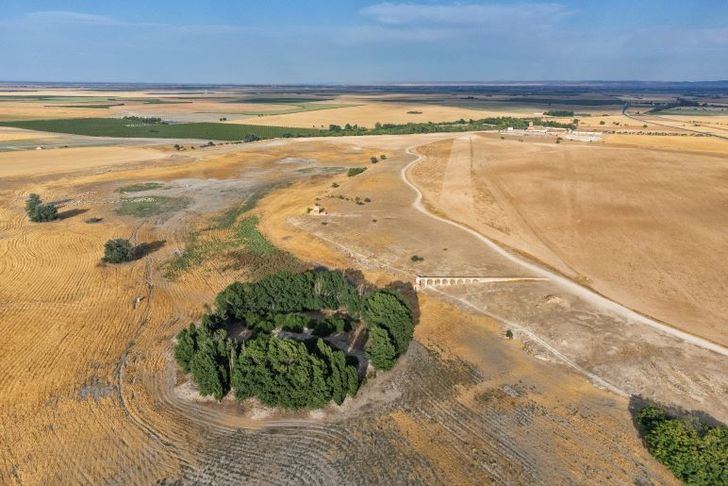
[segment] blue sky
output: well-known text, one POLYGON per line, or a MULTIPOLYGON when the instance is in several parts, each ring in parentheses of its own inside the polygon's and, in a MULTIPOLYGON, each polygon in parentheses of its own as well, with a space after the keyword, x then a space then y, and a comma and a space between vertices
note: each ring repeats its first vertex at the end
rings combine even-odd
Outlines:
POLYGON ((61 81, 230 83, 347 83, 526 80, 705 80, 728 79, 728 0, 656 0, 470 1, 450 2, 444 1, 390 2, 293 0, 243 1, 144 0, 66 1, 2 0, 0 11, 0 80, 61 81))

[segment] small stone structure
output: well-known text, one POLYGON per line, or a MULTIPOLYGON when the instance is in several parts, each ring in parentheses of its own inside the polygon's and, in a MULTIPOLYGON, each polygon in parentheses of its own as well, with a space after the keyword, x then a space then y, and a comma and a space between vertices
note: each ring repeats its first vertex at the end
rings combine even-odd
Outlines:
POLYGON ((317 203, 316 203, 310 213, 311 215, 320 216, 324 216, 328 214, 326 210, 317 203))

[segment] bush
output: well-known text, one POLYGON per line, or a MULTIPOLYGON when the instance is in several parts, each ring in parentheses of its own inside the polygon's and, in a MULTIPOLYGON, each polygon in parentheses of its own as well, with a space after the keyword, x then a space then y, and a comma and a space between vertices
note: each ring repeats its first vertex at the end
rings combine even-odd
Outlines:
POLYGON ((367 170, 366 169, 365 167, 354 167, 356 168, 351 168, 347 171, 347 175, 348 177, 352 177, 362 173, 367 170))
POLYGON ((722 424, 712 427, 695 419, 671 417, 666 411, 654 406, 648 406, 638 412, 637 419, 647 448, 656 459, 666 465, 679 479, 688 484, 705 485, 726 484, 728 467, 728 427, 722 424))
POLYGON ((424 261, 424 257, 423 257, 416 255, 412 255, 411 258, 410 258, 413 263, 424 261))
POLYGON ((130 240, 118 238, 107 241, 104 246, 104 254, 103 261, 109 263, 121 263, 130 261, 134 259, 134 248, 129 241, 130 240))
POLYGON ((379 160, 386 160, 387 158, 386 154, 381 154, 379 158, 381 159, 379 160))
POLYGON ((259 135, 251 134, 246 134, 243 139, 244 142, 247 143, 253 142, 261 140, 261 137, 257 136, 259 135))
POLYGON ((396 357, 396 349, 392 342, 388 332, 384 329, 377 327, 372 327, 369 332, 369 336, 366 347, 366 353, 370 363, 377 369, 386 370, 391 369, 394 365, 396 357))
POLYGON ((370 157, 370 162, 373 164, 375 164, 379 162, 378 158, 374 156, 370 157))

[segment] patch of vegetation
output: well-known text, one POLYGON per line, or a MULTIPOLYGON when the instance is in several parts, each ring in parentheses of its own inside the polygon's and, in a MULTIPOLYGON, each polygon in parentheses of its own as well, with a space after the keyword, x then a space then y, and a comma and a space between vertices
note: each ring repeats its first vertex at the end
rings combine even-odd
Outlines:
POLYGON ((328 130, 269 126, 245 125, 218 123, 191 123, 169 124, 157 118, 133 117, 129 119, 101 118, 90 118, 12 121, 0 122, 0 126, 7 126, 32 130, 93 136, 155 138, 189 138, 213 140, 231 140, 235 141, 261 139, 297 137, 385 135, 493 130, 504 129, 509 127, 526 129, 530 122, 539 125, 575 129, 576 125, 572 123, 545 122, 539 118, 494 117, 477 120, 461 120, 453 122, 392 124, 377 123, 373 129, 347 124, 343 127, 336 125, 331 125, 328 130))
POLYGON ((370 156, 370 162, 373 164, 375 164, 379 162, 379 160, 376 156, 372 156, 371 158, 370 156))
POLYGON ((128 239, 116 238, 118 239, 112 239, 107 241, 104 246, 104 254, 102 261, 109 263, 115 264, 132 261, 135 256, 134 247, 128 239))
MULTIPOLYGON (((598 99, 576 98, 561 98, 563 99, 551 98, 523 97, 510 97, 502 101, 516 103, 556 105, 581 106, 599 106, 622 105, 625 103, 618 99, 598 99)), ((502 100, 492 100, 497 102, 502 100)))
POLYGON ((333 98, 294 97, 257 97, 255 98, 246 98, 227 101, 229 103, 259 104, 292 104, 307 103, 321 101, 328 101, 333 98))
POLYGON ((144 197, 123 199, 120 206, 116 211, 118 214, 139 217, 147 217, 180 210, 186 207, 191 203, 191 199, 186 197, 147 196, 144 197))
POLYGON ((563 110, 550 110, 545 113, 547 116, 560 117, 571 117, 575 116, 573 111, 563 110))
POLYGON ((421 114, 424 112, 415 110, 411 110, 406 112, 408 113, 406 114, 421 114))
POLYGON ((702 485, 711 485, 728 484, 728 427, 722 424, 711 426, 694 417, 679 418, 672 416, 664 409, 654 406, 648 406, 637 412, 637 420, 647 448, 656 459, 667 466, 680 480, 687 484, 702 485))
POLYGON ((301 264, 294 256, 271 245, 257 229, 258 220, 256 216, 250 216, 239 221, 240 217, 255 206, 257 199, 266 193, 264 189, 253 194, 242 203, 226 211, 215 220, 216 225, 193 233, 189 236, 185 249, 166 264, 164 274, 166 278, 175 279, 189 269, 202 264, 213 255, 219 256, 221 260, 229 260, 232 262, 224 269, 244 270, 255 276, 263 276, 284 269, 295 271, 301 269, 301 264), (229 230, 220 234, 220 230, 229 230))
POLYGON ((115 103, 113 104, 92 104, 70 105, 52 105, 50 106, 65 108, 78 108, 99 109, 107 109, 111 107, 118 106, 123 106, 125 103, 115 103))
POLYGON ((244 140, 247 135, 254 135, 262 139, 283 137, 314 136, 320 135, 321 130, 285 127, 274 127, 220 123, 192 123, 166 124, 151 122, 152 118, 140 118, 136 120, 112 118, 76 118, 70 119, 11 121, 0 122, 0 126, 9 126, 41 131, 92 136, 130 138, 186 138, 210 140, 244 140))
POLYGON ((26 200, 25 209, 30 220, 34 222, 49 222, 58 219, 58 212, 56 206, 53 204, 44 204, 38 194, 31 193, 26 200))
POLYGON ((412 255, 410 259, 413 263, 417 263, 423 261, 424 261, 424 257, 419 256, 415 254, 416 255, 412 255))
POLYGON ((156 182, 146 182, 142 183, 137 183, 121 187, 117 189, 117 192, 123 193, 128 192, 139 192, 158 189, 164 187, 164 184, 156 182))
POLYGON ((279 272, 252 283, 235 282, 219 293, 215 300, 215 310, 204 315, 199 325, 193 324, 179 333, 176 340, 175 357, 183 371, 191 374, 201 394, 210 395, 219 400, 232 388, 238 401, 255 396, 267 405, 293 409, 322 407, 331 401, 341 404, 347 396, 354 396, 359 386, 356 359, 334 349, 322 339, 330 334, 351 329, 346 319, 361 319, 369 330, 369 342, 366 346, 367 355, 374 366, 380 369, 391 369, 397 357, 406 351, 413 334, 414 324, 413 314, 404 299, 395 291, 354 284, 338 271, 319 270, 299 273, 279 272), (243 342, 228 338, 227 329, 242 327, 250 331, 243 342), (280 335, 276 331, 285 330, 293 333, 312 332, 313 336, 301 339, 280 335), (325 317, 313 320, 302 312, 323 312, 325 317))
POLYGON ((366 171, 366 167, 354 167, 348 169, 347 174, 348 177, 352 177, 362 173, 366 171))

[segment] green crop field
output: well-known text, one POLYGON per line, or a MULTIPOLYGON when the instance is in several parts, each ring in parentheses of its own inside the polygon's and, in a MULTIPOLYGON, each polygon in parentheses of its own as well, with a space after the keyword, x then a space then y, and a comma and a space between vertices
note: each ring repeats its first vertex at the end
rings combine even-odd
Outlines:
POLYGON ((247 135, 254 135, 262 139, 284 137, 316 136, 320 134, 319 130, 311 129, 214 123, 186 123, 182 124, 140 123, 128 120, 113 118, 75 118, 71 119, 12 121, 0 122, 0 126, 5 126, 32 130, 80 135, 128 138, 163 138, 217 140, 241 140, 247 135))
POLYGON ((289 104, 296 105, 304 103, 323 101, 328 101, 333 98, 292 97, 258 97, 256 98, 247 98, 235 99, 226 101, 227 103, 262 104, 289 104))

